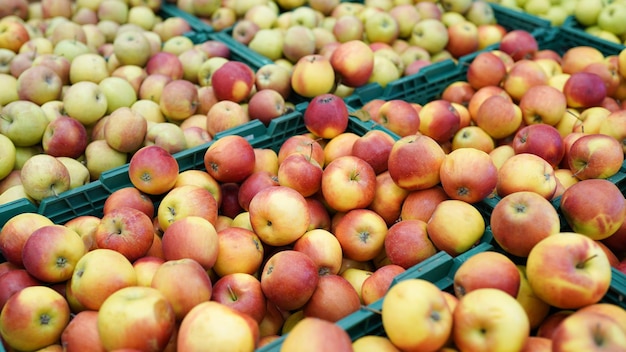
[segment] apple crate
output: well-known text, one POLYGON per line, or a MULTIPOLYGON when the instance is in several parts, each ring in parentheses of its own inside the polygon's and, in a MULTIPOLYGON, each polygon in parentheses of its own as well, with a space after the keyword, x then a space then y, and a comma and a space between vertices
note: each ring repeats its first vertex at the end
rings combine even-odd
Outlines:
POLYGON ((211 33, 215 30, 207 23, 203 21, 199 18, 179 8, 175 3, 171 3, 166 1, 162 1, 161 8, 157 14, 164 18, 175 17, 179 17, 185 19, 190 26, 193 31, 198 32, 202 32, 211 33))
POLYGON ((626 49, 626 45, 618 43, 613 42, 590 34, 586 32, 584 27, 578 22, 574 16, 569 16, 566 20, 561 27, 564 32, 568 33, 573 36, 579 36, 583 38, 585 42, 589 43, 589 45, 599 48, 603 48, 602 51, 606 50, 612 52, 618 52, 624 49, 626 49))

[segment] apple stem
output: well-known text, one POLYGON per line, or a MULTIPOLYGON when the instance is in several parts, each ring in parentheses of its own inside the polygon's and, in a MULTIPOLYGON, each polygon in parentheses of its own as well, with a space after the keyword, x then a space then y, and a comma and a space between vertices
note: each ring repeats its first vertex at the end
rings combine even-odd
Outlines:
POLYGON ((229 285, 227 285, 227 288, 232 301, 237 301, 237 296, 232 289, 233 288, 229 285))
POLYGON ((576 267, 578 269, 583 269, 587 262, 597 257, 598 255, 597 253, 587 258, 583 261, 577 264, 576 267))
POLYGON ((0 118, 8 122, 11 122, 11 119, 7 118, 8 117, 4 114, 0 113, 0 118))
POLYGON ((382 311, 377 309, 374 309, 370 307, 365 305, 361 305, 361 309, 362 309, 378 314, 382 314, 382 311))

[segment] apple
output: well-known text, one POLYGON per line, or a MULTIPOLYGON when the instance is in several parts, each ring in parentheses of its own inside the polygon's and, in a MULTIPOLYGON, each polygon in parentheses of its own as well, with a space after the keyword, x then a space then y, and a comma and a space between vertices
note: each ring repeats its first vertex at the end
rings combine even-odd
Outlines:
POLYGON ((345 212, 349 210, 367 207, 372 201, 375 195, 376 177, 375 171, 369 163, 357 157, 351 155, 337 158, 328 164, 323 171, 321 189, 324 198, 330 207, 336 211, 345 212))
POLYGON ((88 143, 87 131, 84 125, 74 118, 66 116, 60 116, 49 122, 44 132, 41 142, 45 153, 57 157, 68 157, 76 159, 80 157, 84 153, 88 143))
POLYGON ((561 309, 574 309, 598 302, 606 293, 610 285, 611 277, 611 267, 606 255, 601 248, 590 238, 582 234, 563 232, 549 236, 537 243, 529 253, 526 266, 529 283, 537 296, 548 304, 561 309), (564 247, 569 250, 556 257, 552 254, 564 247))
POLYGON ((459 21, 459 22, 452 24, 447 27, 448 33, 448 41, 445 48, 453 57, 458 58, 472 53, 478 50, 479 43, 478 34, 478 26, 470 21, 459 21))
POLYGON ((152 244, 154 237, 152 219, 143 212, 137 209, 129 207, 120 207, 112 210, 103 216, 100 223, 93 234, 98 248, 112 249, 124 255, 131 262, 145 255, 152 244))
POLYGON ((466 75, 467 83, 476 90, 486 86, 499 85, 503 80, 506 74, 506 67, 502 59, 490 51, 477 53, 477 55, 468 66, 466 75))
POLYGON ((153 145, 143 147, 133 154, 129 163, 129 177, 134 187, 147 194, 162 194, 172 189, 176 181, 179 171, 178 162, 172 155, 159 146, 153 145))
POLYGON ((520 284, 519 289, 516 295, 516 299, 522 306, 526 312, 528 317, 531 329, 538 331, 538 327, 544 322, 549 314, 550 314, 551 306, 536 296, 529 283, 526 274, 526 266, 518 263, 516 266, 520 274, 520 284))
POLYGON ((507 74, 503 80, 502 85, 504 89, 511 97, 514 101, 519 102, 524 94, 533 86, 544 85, 548 83, 549 78, 540 64, 533 60, 527 59, 516 61, 508 71, 507 74))
POLYGON ((568 106, 574 108, 586 108, 600 105, 603 100, 607 95, 607 89, 601 77, 593 73, 581 71, 579 72, 572 73, 563 86, 563 93, 566 98, 568 106))
POLYGON ((453 321, 452 336, 455 345, 462 349, 492 349, 513 348, 520 351, 530 336, 529 320, 523 308, 514 297, 501 290, 492 288, 483 288, 472 291, 460 299, 453 313, 453 321))
POLYGON ((305 317, 316 317, 327 321, 336 322, 345 317, 359 310, 361 303, 358 294, 354 288, 346 279, 339 275, 335 274, 320 275, 317 285, 313 294, 301 310, 304 312, 305 317))
POLYGON ((216 261, 212 269, 217 274, 221 277, 237 272, 250 274, 254 274, 261 268, 264 252, 264 248, 260 240, 256 234, 250 230, 238 227, 228 227, 218 231, 218 253, 216 261))
POLYGON ((175 121, 182 121, 195 113, 198 105, 198 90, 196 86, 189 81, 181 79, 174 79, 166 84, 163 88, 161 97, 159 103, 164 116, 175 121))
POLYGON ((444 251, 452 256, 455 256, 465 252, 475 245, 484 234, 486 225, 482 215, 475 207, 465 201, 453 199, 447 199, 438 203, 431 216, 427 221, 427 232, 430 239, 438 250, 444 251), (449 221, 451 216, 459 220, 453 223, 449 221))
POLYGON ((149 76, 156 74, 160 74, 170 78, 171 80, 175 80, 182 79, 183 75, 183 67, 182 63, 179 58, 176 54, 164 51, 161 51, 151 56, 145 66, 146 71, 149 76))
POLYGON ((215 103, 207 113, 206 124, 206 129, 211 136, 214 137, 219 133, 244 124, 250 121, 250 117, 243 105, 227 100, 223 100, 215 103))
POLYGON ((214 88, 214 92, 218 100, 229 100, 238 103, 248 98, 254 85, 255 79, 255 73, 247 64, 237 61, 230 60, 218 68, 211 77, 211 84, 214 88))
POLYGON ((162 122, 158 123, 148 122, 147 129, 144 140, 143 146, 156 146, 160 147, 170 154, 174 154, 182 151, 188 148, 187 141, 187 136, 180 125, 172 122, 162 122))
POLYGON ((504 254, 493 251, 483 251, 475 254, 462 263, 454 275, 454 293, 460 300, 469 293, 482 288, 492 288, 500 290, 515 298, 518 293, 520 285, 520 274, 514 262, 504 254))
POLYGON ((619 170, 624 160, 623 149, 619 141, 612 137, 607 135, 594 133, 584 135, 574 141, 567 152, 567 163, 576 177, 582 180, 593 178, 607 178, 616 174, 619 170))
POLYGON ((374 259, 383 249, 385 237, 388 231, 387 225, 384 219, 374 211, 369 209, 353 209, 346 212, 336 223, 333 228, 333 232, 340 243, 343 251, 343 255, 347 258, 359 261, 366 261, 374 259))
POLYGON ((358 40, 343 41, 333 52, 330 58, 331 64, 335 71, 336 76, 338 77, 341 83, 350 87, 357 87, 365 85, 368 81, 371 74, 374 68, 374 54, 371 48, 362 41, 358 40))
POLYGON ((190 258, 181 258, 183 259, 167 260, 156 269, 150 285, 151 288, 157 290, 166 300, 171 308, 172 314, 178 322, 182 321, 191 309, 198 304, 210 300, 212 293, 212 286, 211 281, 207 272, 198 262, 190 258))
POLYGON ((526 124, 531 124, 544 123, 549 125, 556 126, 566 113, 567 103, 566 97, 563 92, 549 85, 539 85, 529 88, 521 98, 519 104, 522 114, 523 119, 526 124))
POLYGON ((319 275, 338 274, 342 263, 342 249, 340 244, 336 237, 328 230, 320 229, 307 230, 304 235, 294 242, 293 249, 306 254, 314 261, 318 269, 319 275))
POLYGON ((577 115, 577 120, 573 124, 571 132, 579 132, 589 134, 594 134, 599 132, 599 128, 601 124, 611 112, 608 108, 600 106, 595 106, 582 109, 582 111, 577 115))
POLYGON ((25 287, 42 285, 42 282, 31 275, 24 269, 8 262, 4 262, 8 264, 3 267, 3 270, 8 270, 0 274, 0 282, 2 285, 0 291, 0 311, 10 297, 17 292, 21 291, 25 287))
POLYGON ((490 224, 494 239, 506 252, 519 257, 527 257, 534 246, 544 238, 556 233, 560 232, 560 221, 558 213, 549 201, 537 193, 528 191, 518 191, 510 194, 502 198, 494 207, 491 213, 490 224))
POLYGON ((243 137, 236 135, 228 135, 214 141, 209 147, 205 153, 204 158, 204 163, 208 173, 219 182, 227 183, 230 182, 241 182, 253 172, 255 156, 253 148, 248 140, 243 137), (233 153, 239 157, 235 159, 232 158, 233 153), (233 162, 237 160, 236 164, 233 162))
POLYGON ((22 72, 17 78, 17 94, 20 99, 31 101, 39 105, 43 104, 46 102, 59 99, 63 85, 61 78, 52 68, 42 65, 34 65, 22 72))
POLYGON ((217 202, 211 193, 206 188, 196 185, 190 184, 176 187, 167 192, 161 201, 157 209, 157 215, 159 227, 162 231, 166 231, 175 221, 191 216, 197 216, 205 219, 212 225, 216 223, 218 214, 218 209, 217 202))
POLYGON ((311 220, 308 229, 309 230, 317 229, 330 230, 331 226, 331 220, 329 212, 322 200, 311 197, 307 197, 306 200, 311 220))
POLYGON ((140 87, 144 80, 148 75, 144 68, 140 66, 134 65, 124 65, 116 68, 111 72, 111 77, 117 77, 125 79, 130 83, 134 91, 136 96, 139 94, 140 87))
POLYGON ((454 150, 462 148, 473 148, 490 154, 496 147, 494 139, 483 129, 475 125, 469 125, 459 129, 452 138, 451 145, 451 149, 454 150))
POLYGON ((24 288, 10 297, 5 304, 0 315, 0 335, 10 348, 21 350, 37 350, 55 343, 59 340, 64 329, 70 321, 70 308, 64 297, 53 289, 42 285, 24 288))
POLYGON ((515 61, 526 59, 531 59, 539 49, 537 40, 529 31, 518 29, 507 32, 500 41, 498 49, 510 55, 513 59, 515 61))
POLYGON ((297 62, 301 57, 314 54, 316 50, 316 38, 311 28, 300 24, 293 24, 285 29, 283 36, 283 45, 282 47, 283 57, 290 62, 293 63, 297 62))
POLYGON ((621 193, 615 184, 607 180, 601 179, 587 179, 576 183, 565 190, 561 198, 560 209, 566 221, 575 232, 585 235, 591 239, 598 240, 604 239, 614 234, 621 226, 626 216, 626 201, 621 193), (581 211, 581 208, 587 208, 587 204, 597 204, 591 210, 581 211), (593 193, 588 191, 593 188, 593 193))
MULTIPOLYGON (((387 161, 392 148, 395 141, 391 135, 380 130, 370 130, 363 135, 355 139, 351 149, 351 154, 362 159, 370 164, 377 175, 387 170, 387 161)), ((328 145, 324 148, 327 149, 328 145)))
POLYGON ((255 71, 255 87, 258 92, 268 88, 273 90, 279 92, 284 99, 288 98, 291 92, 291 83, 290 79, 291 75, 291 71, 281 65, 274 63, 267 63, 255 71))
POLYGON ((21 267, 23 265, 22 256, 23 247, 29 236, 39 228, 54 224, 51 220, 44 216, 37 213, 31 213, 27 212, 13 216, 7 220, 0 232, 0 250, 6 261, 21 267))
POLYGON ((141 286, 134 286, 120 289, 109 296, 103 303, 98 312, 97 322, 98 332, 103 345, 108 350, 128 348, 161 350, 167 345, 175 328, 175 318, 174 311, 167 299, 161 292, 154 288, 141 286))
POLYGON ((292 243, 302 236, 308 228, 310 221, 310 216, 305 198, 297 191, 291 188, 279 185, 260 189, 250 202, 249 207, 250 224, 263 243, 274 246, 280 246, 292 243))
POLYGON ((432 55, 440 52, 444 50, 449 40, 449 36, 447 28, 439 19, 433 18, 426 18, 422 16, 422 19, 416 23, 413 27, 411 35, 409 38, 409 44, 419 46, 427 50, 432 55))
POLYGON ((336 83, 334 69, 329 58, 318 54, 312 54, 301 57, 294 65, 291 77, 291 84, 294 92, 306 98, 312 98, 319 95, 329 93, 333 91, 336 83))
POLYGON ((0 48, 4 48, 12 51, 17 53, 23 44, 30 40, 30 35, 27 28, 26 24, 19 21, 15 21, 5 20, 0 22, 0 48))
POLYGON ((435 254, 437 250, 428 236, 426 229, 427 225, 426 221, 415 219, 404 219, 390 226, 384 242, 385 251, 391 263, 395 264, 407 269, 425 260, 435 254))
MULTIPOLYGON (((501 95, 493 95, 486 98, 477 110, 472 116, 477 126, 483 129, 494 139, 501 139, 513 135, 519 128, 522 122, 522 115, 521 110, 518 105, 512 102, 510 98, 506 98, 501 95), (499 111, 498 115, 498 119, 493 119, 493 111, 499 111)), ((479 91, 473 96, 477 97, 479 91)), ((470 114, 472 112, 470 103, 470 114)))
POLYGON ((389 226, 401 219, 400 216, 403 202, 409 193, 410 192, 398 186, 391 177, 388 171, 386 171, 376 175, 376 184, 374 198, 367 208, 373 210, 381 216, 389 226))
POLYGON ((381 104, 375 113, 370 113, 372 120, 402 137, 414 134, 418 132, 421 124, 421 119, 419 113, 409 102, 399 99, 394 99, 382 102, 381 104))
POLYGON ((279 309, 286 310, 294 310, 302 308, 312 296, 318 284, 319 278, 317 267, 311 258, 305 254, 301 252, 293 250, 283 250, 277 252, 269 257, 263 268, 261 275, 261 287, 266 298, 275 304, 279 309))
POLYGON ((107 113, 108 102, 103 90, 98 84, 88 81, 82 81, 70 85, 63 95, 63 108, 67 115, 74 118, 86 126, 94 124, 107 113))
POLYGON ((369 305, 385 297, 397 276, 406 271, 404 267, 394 264, 384 264, 376 269, 375 271, 364 280, 361 286, 361 298, 364 305, 369 305))
POLYGON ((346 131, 348 123, 348 111, 347 106, 343 99, 331 93, 314 96, 307 106, 303 114, 304 123, 308 131, 321 138, 330 139, 346 131))
POLYGON ((323 319, 312 317, 303 317, 290 331, 283 341, 281 348, 285 350, 299 350, 303 352, 322 351, 320 350, 341 352, 348 351, 353 351, 350 335, 343 329, 335 323, 323 319), (323 339, 316 338, 320 336, 327 337, 323 339))
POLYGON ((206 270, 212 268, 216 261, 218 253, 218 236, 213 224, 204 218, 197 216, 188 216, 190 217, 181 218, 171 223, 164 232, 162 236, 162 246, 165 260, 174 260, 186 258, 194 259, 206 270))
POLYGON ((268 126, 271 120, 284 114, 286 110, 285 105, 285 99, 278 91, 271 89, 265 89, 258 91, 252 95, 248 102, 248 114, 250 119, 257 119, 268 126))
POLYGON ((71 352, 83 351, 85 349, 93 350, 95 352, 102 352, 106 351, 100 339, 97 327, 98 315, 98 311, 90 311, 88 310, 79 312, 73 316, 61 334, 61 344, 66 351, 71 352))
POLYGON ((410 350, 436 350, 442 348, 448 341, 451 334, 453 323, 452 311, 448 307, 447 302, 441 290, 431 282, 420 279, 409 279, 400 282, 390 288, 382 303, 382 313, 381 318, 383 327, 390 341, 398 348, 410 350), (420 327, 429 333, 421 334, 406 333, 408 328, 420 327), (432 324, 426 323, 433 319, 432 324))
POLYGON ((390 341, 388 337, 381 336, 375 335, 365 335, 355 339, 352 345, 355 352, 362 351, 372 350, 384 352, 396 352, 400 350, 390 341))
MULTIPOLYGON (((358 134, 351 132, 346 131, 327 141, 323 141, 324 143, 323 151, 324 153, 324 165, 328 164, 335 159, 341 156, 352 155, 352 149, 354 144, 360 137, 358 134)), ((386 157, 385 159, 385 165, 386 163, 386 157)), ((387 135, 386 133, 383 134, 387 135)))
POLYGON ((515 134, 513 138, 512 146, 516 154, 527 153, 533 154, 539 156, 548 162, 554 169, 560 164, 565 154, 565 148, 562 137, 556 128, 548 124, 541 123, 524 126, 520 128, 515 134))
POLYGON ((498 182, 496 188, 497 195, 504 197, 509 194, 520 191, 530 191, 535 192, 547 199, 551 199, 556 190, 557 181, 554 175, 554 168, 544 159, 534 154, 523 153, 511 156, 503 163, 498 171, 498 182))
POLYGON ((410 191, 426 189, 436 185, 440 182, 440 177, 439 170, 445 158, 445 153, 440 145, 433 138, 420 134, 415 134, 403 137, 395 142, 389 155, 388 166, 388 170, 392 178, 397 185, 405 189, 410 191))
POLYGON ((0 121, 0 132, 11 140, 16 147, 27 147, 41 143, 44 132, 46 127, 49 122, 42 108, 38 105, 32 102, 24 100, 15 100, 2 107, 0 121))
POLYGON ((110 114, 104 127, 104 137, 108 144, 113 148, 124 153, 133 153, 143 146, 148 128, 148 122, 140 113, 133 110, 129 107, 120 107, 110 114))
POLYGON ((53 156, 46 154, 39 154, 33 156, 26 161, 22 167, 20 174, 21 182, 27 195, 37 201, 41 201, 45 198, 53 196, 57 196, 61 193, 70 189, 70 177, 69 172, 65 165, 53 156))
POLYGON ((443 188, 447 195, 452 199, 456 199, 465 201, 469 203, 475 203, 480 201, 492 194, 496 187, 498 180, 498 171, 489 154, 481 150, 470 148, 461 148, 448 153, 445 157, 440 169, 440 181, 443 188), (466 170, 473 170, 470 176, 466 170), (475 177, 478 173, 480 177, 475 177))
POLYGON ((94 139, 87 146, 84 153, 86 166, 89 171, 91 180, 99 179, 100 175, 104 172, 124 165, 128 162, 127 153, 122 153, 110 147, 104 139, 94 139))
POLYGON ((622 144, 624 139, 624 134, 621 127, 621 121, 626 117, 626 113, 622 110, 617 110, 619 111, 612 112, 601 122, 599 127, 598 132, 604 134, 611 136, 620 142, 621 140, 622 144))
POLYGON ((553 350, 562 350, 574 345, 591 351, 605 348, 618 350, 626 346, 626 336, 621 326, 611 317, 596 312, 580 310, 575 312, 564 319, 556 328, 552 337, 553 350))
POLYGON ((278 185, 289 187, 297 191, 305 197, 311 196, 315 194, 321 189, 323 172, 322 167, 314 160, 300 153, 293 153, 285 158, 280 164, 277 174, 278 185))
POLYGON ((249 209, 249 204, 252 198, 262 189, 267 187, 280 185, 276 174, 265 170, 255 171, 242 182, 239 187, 239 191, 237 195, 238 202, 242 209, 246 211, 249 209))

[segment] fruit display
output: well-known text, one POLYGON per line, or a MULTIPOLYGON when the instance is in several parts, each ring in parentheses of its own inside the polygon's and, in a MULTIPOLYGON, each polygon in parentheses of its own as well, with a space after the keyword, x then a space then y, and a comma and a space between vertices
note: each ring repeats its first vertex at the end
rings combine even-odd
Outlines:
MULTIPOLYGON (((27 34, 22 43, 0 42, 8 61, 0 77, 17 90, 0 93, 0 271, 0 352, 47 350, 99 350, 186 351, 210 348, 262 352, 303 350, 364 351, 567 350, 568 346, 606 345, 617 350, 626 348, 626 244, 625 81, 625 50, 588 41, 565 27, 551 26, 549 16, 532 16, 513 9, 513 2, 449 1, 406 3, 372 0, 362 2, 205 0, 133 3, 116 0, 61 2, 46 0, 27 4, 25 12, 2 14, 0 24, 27 34), (43 55, 67 59, 63 78, 43 55), (445 41, 417 42, 445 33, 445 41)), ((541 14, 544 3, 529 1, 524 6, 541 14)))

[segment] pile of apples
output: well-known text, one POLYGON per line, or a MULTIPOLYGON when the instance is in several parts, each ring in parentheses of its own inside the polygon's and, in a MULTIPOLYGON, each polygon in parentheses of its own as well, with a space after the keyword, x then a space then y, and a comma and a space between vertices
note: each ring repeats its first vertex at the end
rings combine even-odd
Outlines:
POLYGON ((582 27, 585 32, 602 39, 617 44, 626 45, 626 13, 625 2, 620 0, 615 1, 593 0, 578 0, 575 5, 573 16, 578 24, 582 27))

